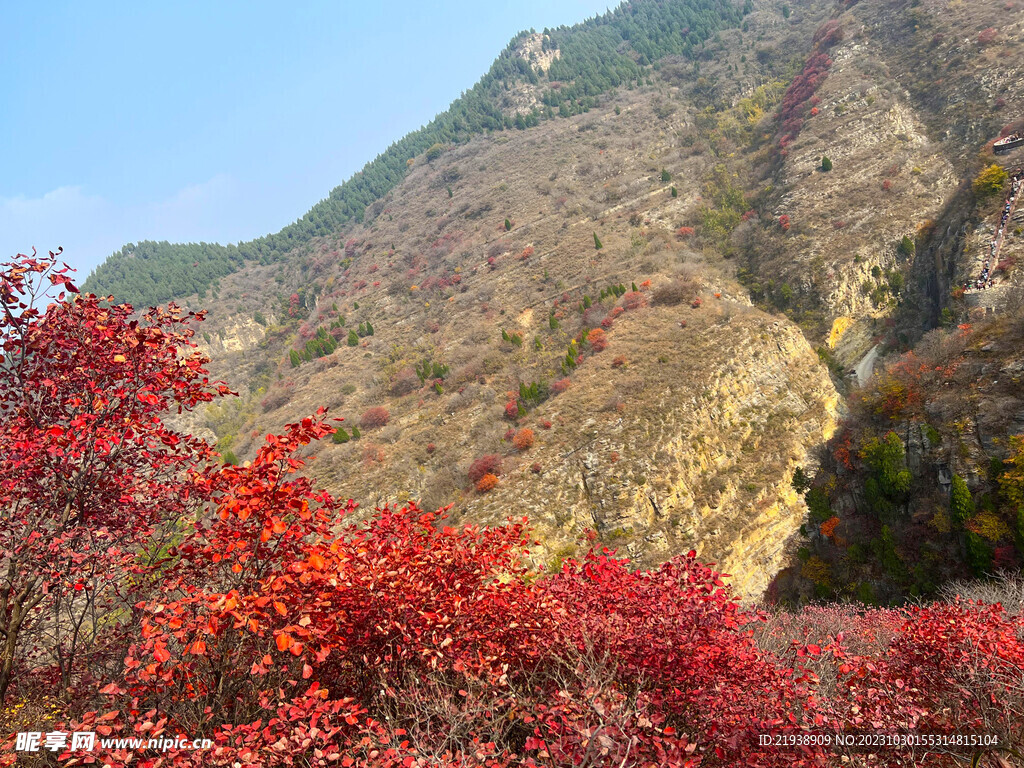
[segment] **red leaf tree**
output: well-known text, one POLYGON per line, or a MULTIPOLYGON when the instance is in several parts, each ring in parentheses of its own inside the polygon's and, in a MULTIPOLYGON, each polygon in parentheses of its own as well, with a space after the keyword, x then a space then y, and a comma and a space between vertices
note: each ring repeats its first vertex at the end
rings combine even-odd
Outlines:
POLYGON ((174 307, 149 309, 136 318, 130 305, 110 305, 94 295, 80 295, 54 254, 46 258, 24 257, 0 266, 0 361, 5 373, 0 379, 0 565, 0 701, 16 674, 21 678, 55 661, 58 681, 65 691, 74 681, 83 654, 117 653, 113 637, 100 638, 104 617, 124 606, 132 587, 158 562, 159 550, 175 532, 171 521, 187 518, 203 495, 192 471, 213 456, 208 444, 170 428, 162 419, 169 410, 181 413, 229 392, 225 385, 207 380, 206 359, 193 350, 191 323, 203 316, 174 307))

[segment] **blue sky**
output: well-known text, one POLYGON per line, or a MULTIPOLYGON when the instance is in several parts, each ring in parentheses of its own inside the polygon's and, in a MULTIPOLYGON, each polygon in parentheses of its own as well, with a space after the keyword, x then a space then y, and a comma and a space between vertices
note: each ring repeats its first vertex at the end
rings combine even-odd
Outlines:
POLYGON ((80 281, 111 252, 137 239, 236 242, 278 230, 298 217, 395 140, 426 123, 478 79, 516 32, 574 23, 607 10, 607 0, 545 0, 365 3, 295 2, 68 2, 0 3, 0 27, 5 33, 0 60, 0 263, 35 246, 42 252, 62 246, 80 281))

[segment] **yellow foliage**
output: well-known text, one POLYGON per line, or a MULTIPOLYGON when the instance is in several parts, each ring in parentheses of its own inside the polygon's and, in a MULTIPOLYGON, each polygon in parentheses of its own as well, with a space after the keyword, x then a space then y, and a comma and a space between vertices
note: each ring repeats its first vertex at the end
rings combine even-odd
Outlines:
POLYGON ((991 197, 1000 194, 1007 180, 1007 173, 999 164, 993 164, 982 170, 974 180, 973 187, 976 195, 981 198, 991 197))
POLYGON ((968 529, 992 542, 997 542, 1012 535, 1009 526, 992 511, 985 510, 979 513, 965 524, 968 529))
POLYGON ((853 318, 849 317, 837 317, 833 323, 827 342, 828 348, 834 350, 841 338, 853 323, 853 318))
POLYGON ((1011 453, 1005 462, 1006 466, 999 479, 1000 491, 1014 509, 1024 508, 1024 435, 1017 435, 1010 438, 1010 447, 1011 453))
POLYGON ((826 586, 830 586, 831 577, 829 565, 816 555, 809 558, 803 565, 801 569, 801 576, 809 580, 818 585, 826 586))
POLYGON ((949 534, 952 528, 950 517, 942 510, 937 510, 935 514, 929 522, 929 525, 939 533, 942 534, 949 534))

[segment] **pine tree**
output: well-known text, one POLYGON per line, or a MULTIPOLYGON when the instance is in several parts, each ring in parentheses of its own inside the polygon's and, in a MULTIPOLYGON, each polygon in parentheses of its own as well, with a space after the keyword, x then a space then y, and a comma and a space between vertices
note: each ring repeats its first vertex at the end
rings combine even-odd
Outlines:
POLYGON ((302 363, 299 353, 293 349, 289 354, 292 368, 297 367, 302 363))
POLYGON ((664 184, 671 180, 671 174, 667 170, 663 168, 661 172, 661 180, 664 184))
POLYGON ((671 194, 672 197, 675 198, 679 195, 675 186, 672 186, 670 190, 671 194))
POLYGON ((632 282, 631 284, 631 288, 634 293, 639 291, 635 282, 632 282))
POLYGON ((506 231, 509 231, 511 228, 511 223, 510 221, 507 217, 504 222, 504 226, 506 231))
POLYGON ((359 337, 355 330, 350 329, 348 334, 347 341, 347 345, 351 347, 356 347, 359 343, 359 337))
POLYGON ((351 439, 348 433, 344 428, 339 426, 336 431, 332 437, 332 441, 337 444, 347 443, 351 439))
POLYGON ((374 334, 374 329, 372 325, 369 320, 367 321, 366 322, 366 332, 368 336, 373 336, 374 334))
POLYGON ((833 168, 833 163, 828 156, 823 156, 821 162, 821 170, 824 172, 830 172, 833 168))
POLYGON ((353 426, 352 435, 351 434, 352 439, 358 439, 361 437, 361 433, 358 427, 359 426, 353 426))
POLYGON ((593 234, 596 249, 600 250, 603 246, 601 242, 596 233, 595 231, 593 234))
POLYGON ((583 307, 586 309, 592 307, 592 301, 588 295, 584 295, 583 302, 583 307))

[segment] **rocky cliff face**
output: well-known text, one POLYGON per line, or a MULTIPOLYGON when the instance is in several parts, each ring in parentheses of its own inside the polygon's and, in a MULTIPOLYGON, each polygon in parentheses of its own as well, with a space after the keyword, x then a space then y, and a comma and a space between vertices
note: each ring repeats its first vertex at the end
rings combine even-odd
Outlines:
POLYGON ((848 338, 832 339, 839 359, 849 365, 865 353, 895 320, 912 339, 915 329, 936 320, 934 276, 959 258, 955 234, 971 211, 974 199, 961 193, 964 180, 976 171, 976 153, 1008 123, 1018 119, 1022 100, 1020 12, 1015 6, 999 2, 957 3, 938 2, 895 3, 884 0, 863 0, 836 8, 831 19, 822 23, 784 102, 772 153, 779 164, 771 177, 770 205, 775 218, 787 216, 792 226, 766 248, 763 239, 752 242, 748 255, 758 277, 789 285, 795 297, 785 308, 815 340, 824 340, 838 318, 847 318, 848 338), (832 170, 822 170, 827 156, 832 170))

